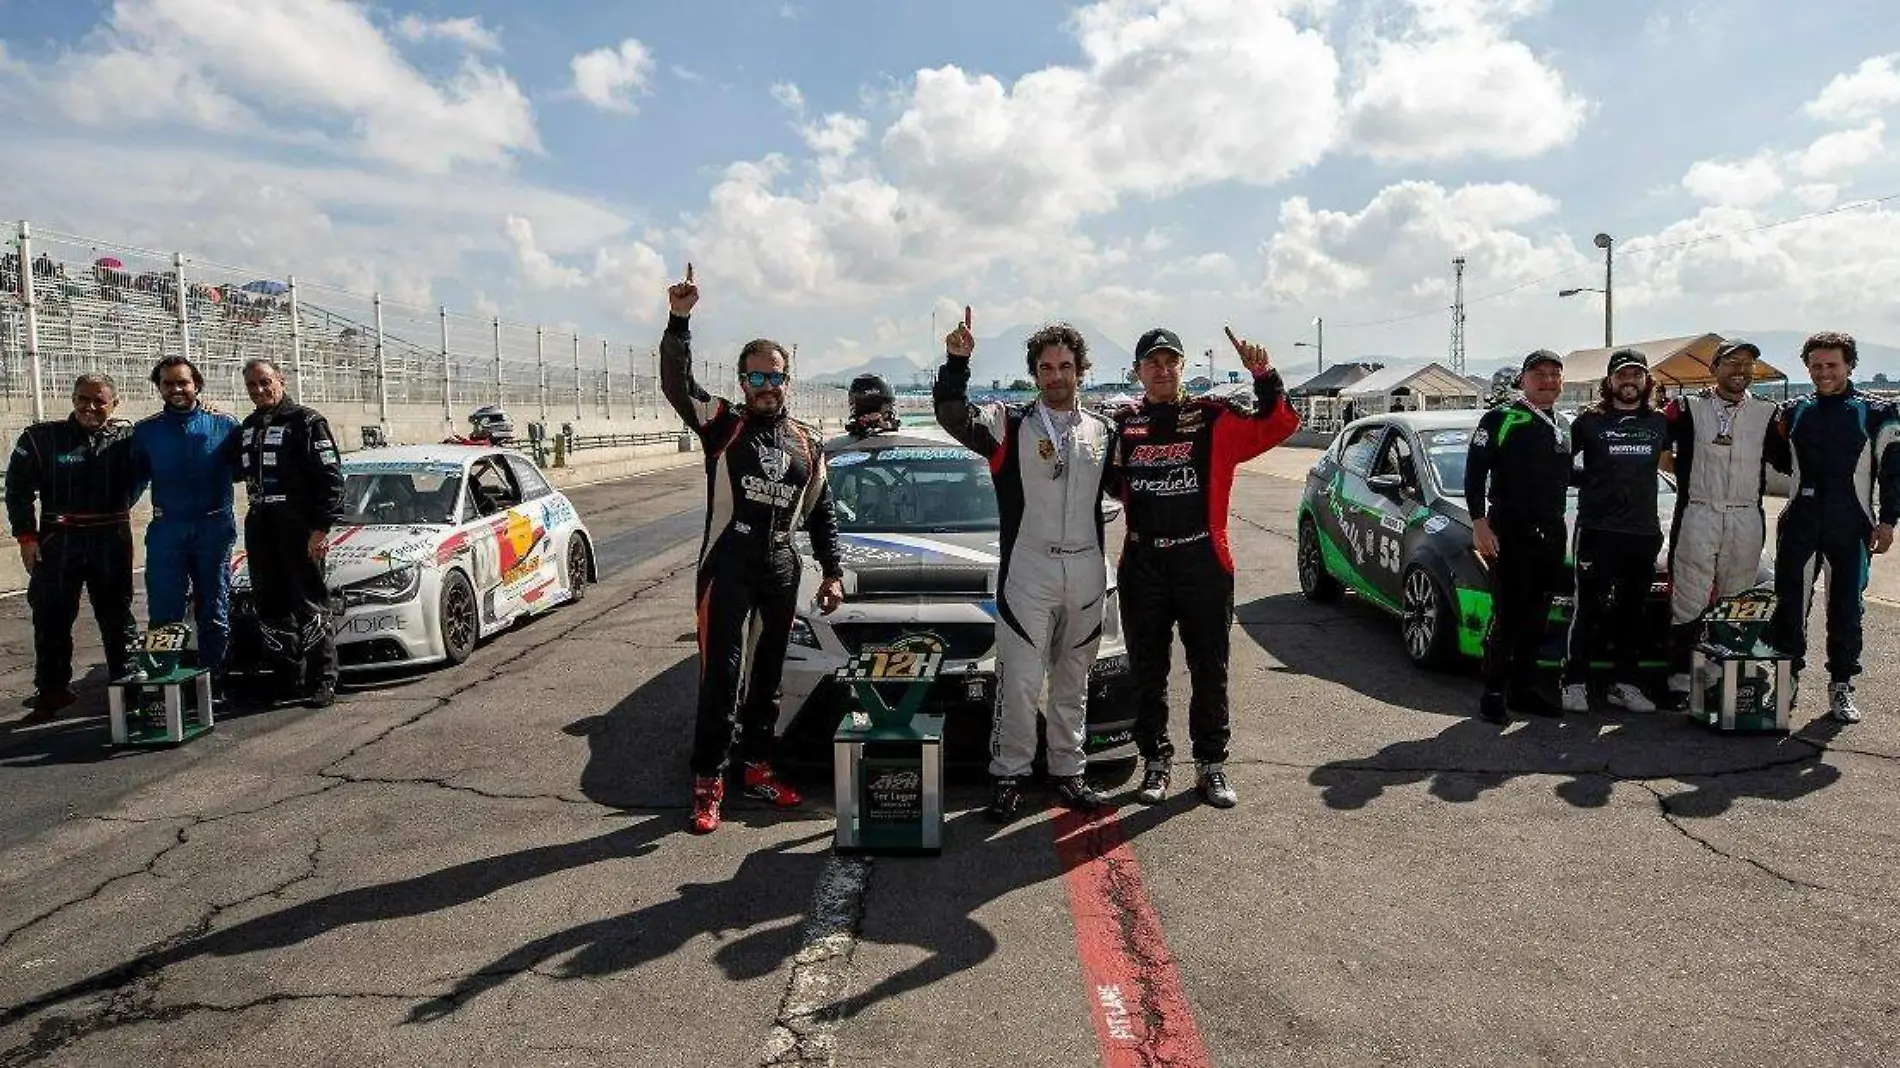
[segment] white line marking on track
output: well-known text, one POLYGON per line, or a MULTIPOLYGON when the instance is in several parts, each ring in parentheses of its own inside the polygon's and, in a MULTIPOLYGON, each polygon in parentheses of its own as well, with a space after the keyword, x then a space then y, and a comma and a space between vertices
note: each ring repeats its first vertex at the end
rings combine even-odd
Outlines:
POLYGON ((833 1066, 836 1062, 836 1033, 840 1009, 853 980, 853 961, 871 868, 868 857, 830 855, 817 884, 810 913, 778 1016, 757 1062, 761 1065, 833 1066))

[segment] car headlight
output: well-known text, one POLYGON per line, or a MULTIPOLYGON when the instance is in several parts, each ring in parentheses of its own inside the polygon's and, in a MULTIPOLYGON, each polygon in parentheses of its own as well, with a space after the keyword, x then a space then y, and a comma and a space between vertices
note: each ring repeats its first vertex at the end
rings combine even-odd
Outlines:
POLYGON ((794 619, 790 632, 790 643, 813 649, 820 649, 821 647, 814 630, 810 623, 803 617, 799 616, 794 619))
POLYGON ((420 587, 421 569, 418 564, 407 564, 343 587, 341 591, 346 607, 366 603, 378 603, 389 604, 405 602, 415 597, 420 587))

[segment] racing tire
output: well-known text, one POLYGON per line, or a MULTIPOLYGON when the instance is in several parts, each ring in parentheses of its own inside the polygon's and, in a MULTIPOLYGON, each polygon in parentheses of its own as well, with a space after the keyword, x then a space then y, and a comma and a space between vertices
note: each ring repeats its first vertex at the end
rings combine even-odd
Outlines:
POLYGON ((1401 636, 1408 656, 1416 666, 1430 670, 1442 670, 1452 665, 1457 647, 1456 615, 1445 585, 1426 567, 1414 564, 1405 571, 1401 584, 1400 613, 1401 636))
POLYGON ((445 574, 440 591, 438 616, 445 659, 450 665, 459 665, 468 659, 476 646, 479 635, 479 610, 473 589, 467 578, 459 571, 451 570, 445 574))
POLYGON ((1339 599, 1343 591, 1343 585, 1327 571, 1315 521, 1309 516, 1301 519, 1299 524, 1296 550, 1298 575, 1301 593, 1308 601, 1316 603, 1333 603, 1339 599))
POLYGON ((577 533, 569 538, 565 549, 563 572, 570 602, 578 602, 583 599, 586 587, 594 573, 591 547, 584 535, 577 533))

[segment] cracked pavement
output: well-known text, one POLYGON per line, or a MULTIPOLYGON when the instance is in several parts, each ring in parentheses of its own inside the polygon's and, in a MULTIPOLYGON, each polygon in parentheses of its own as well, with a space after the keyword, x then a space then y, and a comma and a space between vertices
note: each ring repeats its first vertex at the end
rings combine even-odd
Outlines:
MULTIPOLYGON (((353 689, 333 710, 246 714, 179 751, 108 754, 100 708, 51 728, 0 733, 0 846, 0 1064, 741 1064, 1100 1063, 1049 817, 995 829, 980 818, 981 782, 953 786, 944 857, 855 860, 839 885, 826 807, 788 815, 735 805, 725 830, 701 839, 681 833, 694 680, 687 531, 702 476, 694 469, 574 493, 617 562, 586 600, 489 642, 463 667, 353 689), (862 888, 813 902, 818 885, 862 888)), ((1289 450, 1255 463, 1234 491, 1239 582, 1232 679, 1236 811, 1201 808, 1182 782, 1166 804, 1120 814, 1166 943, 1141 949, 1173 958, 1214 1064, 1891 1064, 1900 1040, 1900 774, 1899 668, 1900 610, 1870 606, 1864 724, 1838 731, 1800 711, 1792 737, 1719 737, 1667 716, 1593 715, 1495 728, 1469 718, 1477 688, 1469 674, 1422 675, 1405 663, 1393 623, 1365 605, 1311 606, 1297 596, 1289 537, 1303 455, 1289 450)), ((23 603, 0 601, 0 686, 11 705, 27 692, 23 603)))

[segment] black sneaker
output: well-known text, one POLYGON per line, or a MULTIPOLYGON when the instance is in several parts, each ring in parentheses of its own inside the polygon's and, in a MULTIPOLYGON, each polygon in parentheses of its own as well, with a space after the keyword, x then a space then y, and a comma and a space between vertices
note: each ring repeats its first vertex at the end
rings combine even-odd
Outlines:
POLYGON ((1212 807, 1226 809, 1235 807, 1238 802, 1237 795, 1229 783, 1224 773, 1223 765, 1219 763, 1202 763, 1197 778, 1197 789, 1206 803, 1212 807))
POLYGON ((327 708, 334 704, 336 698, 334 684, 329 682, 322 682, 304 699, 303 704, 307 707, 315 709, 327 708))
POLYGON ((995 780, 991 801, 986 810, 986 816, 992 823, 1008 823, 1017 817, 1021 811, 1023 800, 1021 779, 1000 777, 995 780))
POLYGON ((1487 691, 1481 698, 1479 709, 1479 716, 1487 722, 1495 724, 1508 724, 1511 719, 1503 693, 1487 691))
POLYGON ((1139 803, 1147 805, 1159 804, 1166 796, 1171 782, 1171 765, 1168 759, 1153 759, 1145 762, 1143 777, 1135 798, 1139 803))
POLYGON ((1078 811, 1093 811, 1105 804, 1106 799, 1089 784, 1085 776, 1075 775, 1056 779, 1055 790, 1058 798, 1065 806, 1078 811))
POLYGON ((1507 698, 1507 703, 1510 708, 1528 715, 1561 719, 1564 714, 1561 705, 1553 701, 1534 685, 1513 690, 1507 698))

